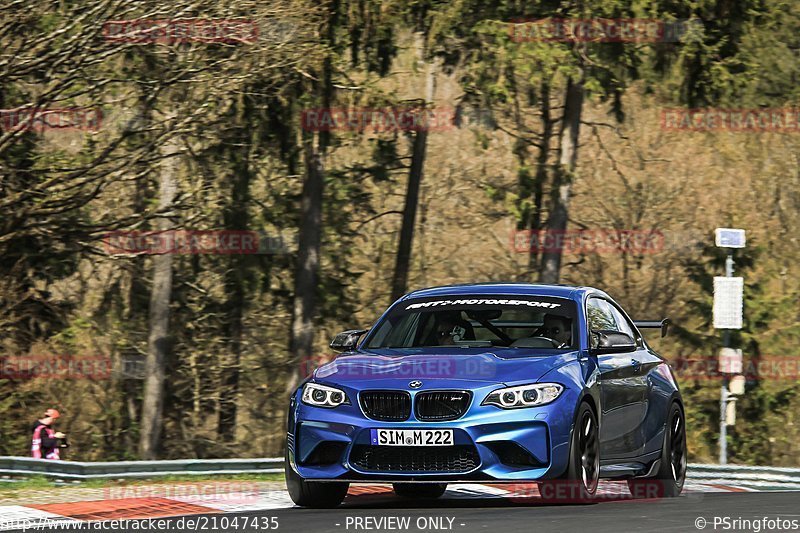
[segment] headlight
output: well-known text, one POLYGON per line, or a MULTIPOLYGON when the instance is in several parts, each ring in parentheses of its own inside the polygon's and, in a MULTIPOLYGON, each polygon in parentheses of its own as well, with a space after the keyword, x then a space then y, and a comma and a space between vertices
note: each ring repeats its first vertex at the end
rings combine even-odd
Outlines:
POLYGON ((345 393, 345 392, 337 388, 313 383, 307 383, 304 387, 302 397, 303 403, 318 407, 333 408, 343 404, 350 404, 345 393))
POLYGON ((544 405, 553 401, 560 395, 564 388, 562 385, 551 383, 541 383, 504 388, 493 391, 483 400, 482 405, 493 405, 505 409, 523 408, 544 405))

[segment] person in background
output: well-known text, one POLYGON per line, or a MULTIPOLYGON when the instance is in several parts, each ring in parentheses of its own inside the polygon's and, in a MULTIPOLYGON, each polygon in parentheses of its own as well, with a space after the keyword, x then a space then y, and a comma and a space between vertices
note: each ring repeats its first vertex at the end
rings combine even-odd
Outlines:
POLYGON ((60 449, 68 447, 64 433, 54 431, 52 427, 56 420, 60 417, 60 413, 56 410, 51 408, 46 410, 43 417, 36 422, 33 427, 32 445, 31 449, 33 458, 42 458, 50 460, 60 460, 60 449))

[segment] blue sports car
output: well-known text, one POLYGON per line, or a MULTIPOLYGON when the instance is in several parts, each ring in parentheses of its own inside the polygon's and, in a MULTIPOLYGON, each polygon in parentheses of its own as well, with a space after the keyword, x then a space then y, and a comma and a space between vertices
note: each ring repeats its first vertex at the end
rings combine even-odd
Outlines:
POLYGON ((340 505, 351 483, 390 482, 400 497, 440 497, 449 482, 537 482, 543 497, 548 487, 563 483, 577 488, 582 502, 595 496, 599 478, 627 479, 632 491, 643 484, 658 485, 662 496, 677 496, 683 488, 687 464, 684 410, 680 393, 669 364, 649 347, 638 328, 660 327, 665 335, 667 321, 633 321, 605 292, 587 287, 497 283, 450 286, 417 290, 396 301, 370 330, 350 330, 336 336, 330 347, 342 353, 334 360, 318 368, 291 396, 288 420, 286 478, 290 496, 298 506, 329 507, 340 505))

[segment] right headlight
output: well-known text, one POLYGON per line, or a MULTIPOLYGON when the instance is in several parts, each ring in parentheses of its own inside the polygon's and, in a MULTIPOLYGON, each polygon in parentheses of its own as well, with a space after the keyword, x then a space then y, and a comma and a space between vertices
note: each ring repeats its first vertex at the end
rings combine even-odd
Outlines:
POLYGON ((544 405, 552 402, 560 395, 564 388, 562 385, 554 383, 539 383, 533 384, 502 388, 494 391, 487 395, 481 405, 493 405, 505 409, 523 408, 544 405))
POLYGON ((349 401, 344 391, 340 389, 315 383, 310 382, 305 384, 302 395, 302 399, 303 403, 317 407, 333 408, 343 404, 349 404, 349 401))

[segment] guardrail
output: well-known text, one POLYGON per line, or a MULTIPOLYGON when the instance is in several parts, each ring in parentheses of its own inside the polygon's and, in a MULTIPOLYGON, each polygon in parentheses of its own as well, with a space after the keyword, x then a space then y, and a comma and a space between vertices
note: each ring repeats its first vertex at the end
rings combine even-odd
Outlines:
POLYGON ((747 488, 781 490, 800 490, 800 468, 729 465, 703 464, 689 464, 687 475, 689 480, 703 483, 732 485, 747 488))
POLYGON ((33 458, 0 456, 0 475, 11 476, 43 476, 60 479, 69 480, 140 478, 183 475, 254 474, 283 473, 283 458, 243 459, 204 459, 148 461, 98 462, 53 461, 33 458))
MULTIPOLYGON (((185 475, 252 474, 283 473, 283 458, 239 459, 200 459, 153 461, 95 462, 52 461, 22 457, 10 457, 0 456, 0 476, 24 477, 29 476, 44 476, 57 479, 72 480, 138 478, 185 475)), ((800 468, 702 464, 688 464, 688 480, 695 482, 740 486, 746 488, 800 490, 800 468)))

